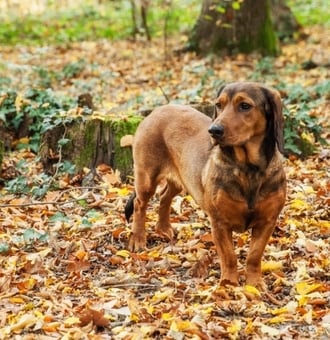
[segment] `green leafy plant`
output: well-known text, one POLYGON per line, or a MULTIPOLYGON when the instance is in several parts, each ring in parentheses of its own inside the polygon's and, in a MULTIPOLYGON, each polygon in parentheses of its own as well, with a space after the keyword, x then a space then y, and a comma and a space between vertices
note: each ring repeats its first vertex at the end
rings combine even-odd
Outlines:
POLYGON ((15 178, 7 182, 5 188, 9 193, 20 194, 27 194, 30 192, 30 188, 28 184, 28 181, 26 177, 22 175, 20 175, 15 178))
POLYGON ((86 65, 86 62, 83 60, 79 60, 76 62, 68 63, 68 64, 64 66, 61 73, 60 72, 60 77, 63 79, 68 79, 73 78, 79 75, 84 69, 86 65))
POLYGON ((300 23, 305 26, 311 25, 320 24, 320 23, 329 27, 330 26, 329 5, 327 1, 321 0, 298 0, 300 1, 292 0, 288 0, 288 4, 297 18, 300 23))
MULTIPOLYGON (((24 138, 17 144, 17 148, 30 148, 34 153, 38 151, 42 134, 49 129, 66 122, 70 122, 72 118, 62 115, 61 112, 64 112, 75 105, 74 101, 68 98, 56 96, 51 90, 30 89, 26 92, 24 97, 14 91, 9 91, 0 95, 0 118, 6 128, 14 133, 18 134, 21 127, 27 120, 29 123, 28 138, 24 138)), ((28 164, 24 161, 20 161, 15 165, 16 169, 19 173, 17 177, 5 183, 5 189, 9 192, 15 194, 32 194, 33 197, 38 198, 43 197, 52 187, 56 186, 56 179, 42 173, 37 176, 30 176, 28 173, 28 164)), ((67 161, 60 161, 57 165, 57 176, 67 173, 72 174, 76 171, 73 164, 67 161)), ((61 138, 58 144, 59 148, 68 142, 67 138, 61 138)))
POLYGON ((276 73, 275 72, 274 64, 275 58, 273 57, 268 57, 270 56, 262 58, 256 63, 256 64, 253 72, 250 77, 251 80, 255 81, 259 81, 264 80, 268 77, 274 77, 276 73))
POLYGON ((6 128, 17 133, 22 125, 23 124, 28 122, 29 145, 24 145, 24 147, 29 146, 33 152, 37 152, 39 147, 41 135, 44 132, 63 122, 66 118, 61 116, 61 112, 66 111, 75 105, 74 100, 67 97, 56 96, 52 90, 34 89, 32 88, 27 91, 23 97, 15 91, 10 91, 0 94, 0 117, 6 128))
POLYGON ((322 137, 322 128, 317 117, 311 114, 312 110, 320 104, 324 95, 330 92, 330 81, 325 81, 317 85, 309 88, 304 88, 299 84, 291 86, 282 85, 282 89, 287 93, 287 97, 284 100, 284 109, 285 125, 284 129, 285 147, 288 152, 304 157, 313 153, 316 149, 316 142, 323 144, 327 142, 322 137))

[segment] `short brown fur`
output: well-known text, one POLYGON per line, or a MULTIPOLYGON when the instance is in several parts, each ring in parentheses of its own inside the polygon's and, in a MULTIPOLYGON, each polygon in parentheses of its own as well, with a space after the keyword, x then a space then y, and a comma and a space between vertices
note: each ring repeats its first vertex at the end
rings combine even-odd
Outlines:
POLYGON ((263 288, 261 269, 261 258, 267 243, 274 229, 276 221, 285 201, 286 189, 286 181, 279 150, 283 151, 283 121, 281 100, 278 92, 258 83, 242 82, 227 85, 218 92, 213 120, 188 106, 168 105, 155 109, 140 125, 135 135, 133 149, 135 176, 135 193, 132 231, 129 242, 129 250, 136 251, 146 247, 145 219, 147 204, 160 182, 166 183, 160 195, 159 217, 156 228, 158 233, 172 240, 174 234, 169 218, 172 198, 183 189, 189 193, 207 214, 211 223, 214 243, 220 259, 221 269, 221 284, 238 284, 237 258, 233 249, 232 231, 243 232, 251 227, 251 242, 247 259, 246 280, 247 284, 263 288))

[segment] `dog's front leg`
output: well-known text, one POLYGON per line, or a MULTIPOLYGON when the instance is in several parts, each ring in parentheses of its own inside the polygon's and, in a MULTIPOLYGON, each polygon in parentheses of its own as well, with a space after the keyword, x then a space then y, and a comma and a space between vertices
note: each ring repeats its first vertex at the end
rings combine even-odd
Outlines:
POLYGON ((262 279, 261 264, 262 256, 275 227, 278 216, 284 204, 285 196, 285 185, 279 191, 269 196, 264 200, 260 202, 256 208, 255 219, 252 224, 250 247, 247 259, 246 282, 248 285, 252 285, 264 291, 266 287, 262 279))
POLYGON ((271 221, 266 221, 257 225, 252 228, 250 247, 247 259, 246 280, 246 284, 254 286, 261 290, 265 290, 266 288, 265 284, 262 278, 261 265, 262 256, 264 252, 266 246, 274 229, 275 223, 274 219, 271 221))
POLYGON ((228 284, 233 285, 238 285, 237 257, 234 250, 232 236, 232 231, 230 227, 223 225, 217 221, 211 219, 213 239, 218 255, 220 259, 221 272, 220 285, 226 285, 228 284))

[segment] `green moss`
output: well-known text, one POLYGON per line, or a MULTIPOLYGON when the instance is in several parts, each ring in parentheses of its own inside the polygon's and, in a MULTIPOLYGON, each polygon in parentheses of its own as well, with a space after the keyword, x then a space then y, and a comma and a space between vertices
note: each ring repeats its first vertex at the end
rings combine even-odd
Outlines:
POLYGON ((137 116, 132 116, 125 119, 120 119, 112 121, 112 128, 114 132, 114 154, 113 165, 115 168, 120 170, 122 177, 126 177, 132 173, 133 166, 132 153, 130 147, 121 147, 120 142, 121 138, 126 135, 134 135, 135 132, 143 117, 137 116))
POLYGON ((264 55, 276 56, 279 51, 279 46, 276 33, 271 20, 271 10, 270 5, 268 0, 267 2, 266 13, 266 17, 264 22, 258 34, 256 39, 248 35, 242 37, 242 39, 238 42, 236 47, 239 52, 246 53, 250 53, 254 51, 258 51, 264 55))
POLYGON ((69 128, 70 133, 67 137, 70 141, 63 150, 63 159, 72 159, 77 171, 81 170, 85 167, 93 168, 100 162, 104 162, 113 168, 119 170, 123 179, 132 173, 133 165, 131 147, 120 147, 121 138, 126 135, 134 135, 136 129, 143 118, 140 116, 118 117, 110 116, 104 120, 94 119, 83 121, 79 121, 69 128))
MULTIPOLYGON (((95 155, 97 152, 96 148, 97 142, 95 142, 95 138, 97 137, 98 133, 97 133, 100 128, 100 121, 96 120, 90 120, 85 123, 85 131, 83 135, 83 141, 75 141, 74 135, 70 139, 78 143, 83 143, 83 146, 78 150, 82 150, 80 154, 75 157, 74 164, 76 165, 77 169, 81 169, 86 166, 91 166, 91 161, 95 159, 95 155)), ((81 125, 79 123, 77 127, 78 129, 81 125)))
POLYGON ((271 18, 271 11, 270 2, 269 0, 267 1, 266 14, 266 18, 264 23, 259 33, 258 46, 258 48, 262 54, 267 55, 276 56, 279 52, 279 46, 277 37, 271 18))

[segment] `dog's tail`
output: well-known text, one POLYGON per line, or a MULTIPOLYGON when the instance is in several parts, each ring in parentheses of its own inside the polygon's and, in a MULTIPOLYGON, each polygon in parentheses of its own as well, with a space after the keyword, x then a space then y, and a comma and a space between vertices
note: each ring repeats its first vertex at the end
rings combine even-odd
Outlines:
POLYGON ((136 194, 134 191, 131 196, 129 198, 127 202, 124 210, 125 214, 125 216, 128 223, 130 219, 130 218, 133 213, 134 209, 134 200, 136 196, 136 194))

